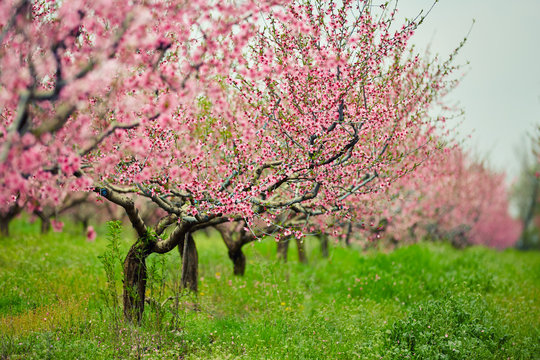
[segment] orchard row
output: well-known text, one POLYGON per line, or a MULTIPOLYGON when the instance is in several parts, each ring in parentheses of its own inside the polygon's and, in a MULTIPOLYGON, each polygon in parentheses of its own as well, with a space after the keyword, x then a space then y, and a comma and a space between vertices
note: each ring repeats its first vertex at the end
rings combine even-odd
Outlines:
POLYGON ((69 205, 82 192, 122 208, 138 235, 124 262, 124 311, 127 319, 139 321, 145 304, 146 258, 153 253, 166 253, 178 247, 183 254, 186 272, 196 251, 191 232, 216 226, 222 233, 232 258, 242 258, 241 246, 268 235, 280 240, 313 234, 376 239, 383 233, 394 241, 409 241, 425 234, 451 238, 458 245, 483 243, 503 248, 515 239, 519 228, 507 213, 507 196, 502 176, 469 159, 450 138, 442 116, 430 116, 441 108, 441 99, 455 84, 453 59, 462 44, 444 61, 420 57, 407 43, 425 17, 396 24, 396 10, 367 1, 307 1, 251 0, 223 5, 206 0, 157 2, 76 0, 63 2, 8 0, 0 3, 0 178, 0 203, 3 221, 23 209, 37 214, 69 205), (141 199, 154 203, 156 216, 144 219, 141 215, 141 199))

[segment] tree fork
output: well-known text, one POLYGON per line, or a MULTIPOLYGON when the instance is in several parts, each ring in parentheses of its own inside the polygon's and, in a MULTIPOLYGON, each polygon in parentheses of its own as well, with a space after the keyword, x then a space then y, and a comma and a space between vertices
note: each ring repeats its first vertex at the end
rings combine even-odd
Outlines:
POLYGON ((231 223, 227 224, 220 224, 215 227, 221 235, 224 242, 228 250, 228 255, 233 264, 233 275, 242 276, 245 274, 246 262, 246 257, 241 248, 246 244, 253 241, 258 238, 252 233, 246 233, 242 228, 244 223, 240 222, 236 225, 231 227, 231 223))

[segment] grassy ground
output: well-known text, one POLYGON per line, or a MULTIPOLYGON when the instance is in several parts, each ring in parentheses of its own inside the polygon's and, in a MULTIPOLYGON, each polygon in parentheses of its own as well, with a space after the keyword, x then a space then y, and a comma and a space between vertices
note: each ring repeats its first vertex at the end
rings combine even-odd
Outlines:
MULTIPOLYGON (((78 228, 69 228, 62 234, 37 235, 37 225, 28 225, 22 220, 12 225, 12 238, 0 240, 0 359, 382 359, 540 359, 540 253, 498 252, 480 247, 457 251, 444 244, 422 244, 405 247, 390 253, 374 252, 365 253, 337 247, 332 248, 330 258, 322 260, 315 240, 308 239, 309 265, 301 265, 295 261, 295 251, 291 248, 289 264, 275 262, 275 244, 266 241, 246 248, 248 263, 246 277, 234 277, 225 249, 217 236, 195 235, 200 257, 200 292, 198 296, 177 293, 180 262, 177 252, 151 257, 148 265, 151 276, 148 293, 155 303, 147 306, 143 326, 135 327, 122 323, 120 306, 115 305, 120 289, 120 260, 109 260, 116 284, 108 284, 103 264, 98 256, 106 253, 114 259, 104 228, 100 229, 98 239, 91 243, 86 241, 78 228), (177 295, 178 300, 166 300, 177 295)), ((129 232, 120 242, 120 254, 124 254, 129 244, 129 232)))

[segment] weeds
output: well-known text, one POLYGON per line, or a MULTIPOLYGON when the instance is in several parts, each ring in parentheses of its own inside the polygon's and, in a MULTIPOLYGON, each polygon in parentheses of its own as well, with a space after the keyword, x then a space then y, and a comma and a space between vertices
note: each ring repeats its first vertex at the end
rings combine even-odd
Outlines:
MULTIPOLYGON (((107 223, 107 249, 102 255, 98 256, 106 275, 106 285, 104 289, 100 289, 100 293, 103 301, 103 309, 107 311, 111 316, 115 331, 118 333, 120 328, 121 316, 119 298, 118 285, 122 279, 122 259, 120 251, 120 243, 122 231, 121 221, 111 221, 107 223)), ((105 319, 107 317, 101 317, 105 319)))

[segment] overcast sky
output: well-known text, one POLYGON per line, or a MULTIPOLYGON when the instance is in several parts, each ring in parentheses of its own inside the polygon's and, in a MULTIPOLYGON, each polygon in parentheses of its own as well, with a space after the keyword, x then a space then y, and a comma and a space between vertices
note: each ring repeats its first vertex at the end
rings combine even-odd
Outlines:
MULTIPOLYGON (((431 52, 439 53, 443 59, 455 48, 467 33, 474 18, 475 22, 466 45, 462 50, 458 59, 460 63, 470 62, 466 76, 448 98, 452 104, 456 103, 466 112, 459 129, 462 134, 472 133, 472 137, 467 142, 467 146, 491 164, 496 169, 509 171, 509 179, 518 175, 520 161, 517 148, 525 146, 527 133, 534 129, 535 124, 540 124, 540 0, 440 0, 413 37, 413 42, 423 50, 430 44, 431 52)), ((401 0, 398 4, 399 14, 403 17, 413 18, 421 9, 429 9, 434 0, 401 0)))

